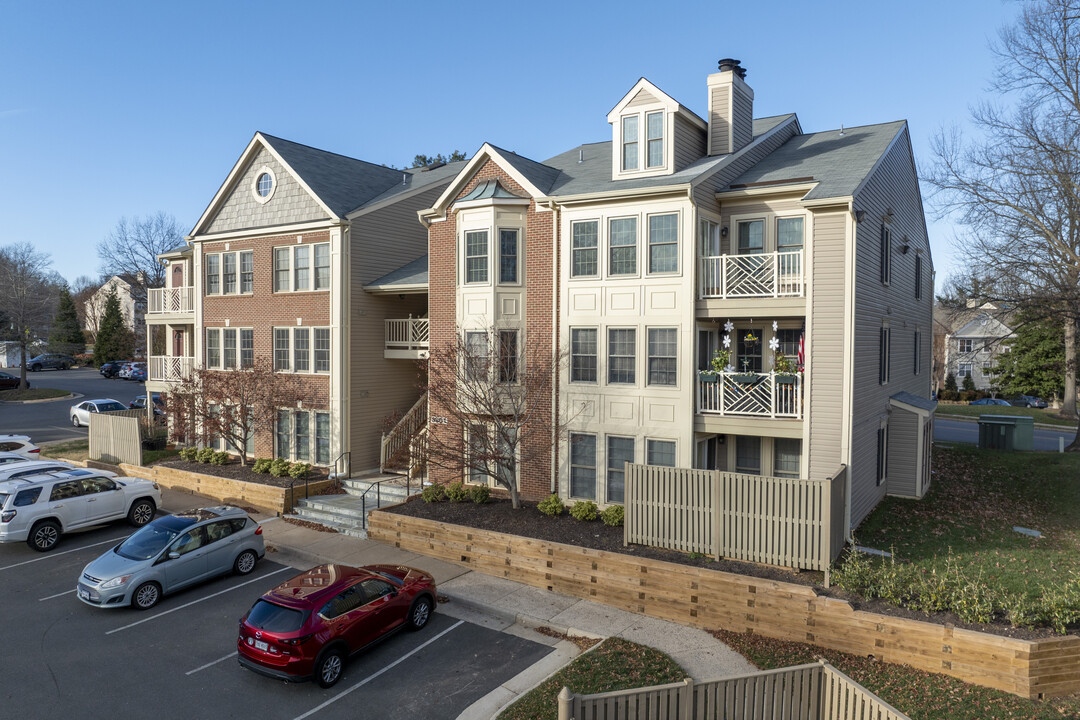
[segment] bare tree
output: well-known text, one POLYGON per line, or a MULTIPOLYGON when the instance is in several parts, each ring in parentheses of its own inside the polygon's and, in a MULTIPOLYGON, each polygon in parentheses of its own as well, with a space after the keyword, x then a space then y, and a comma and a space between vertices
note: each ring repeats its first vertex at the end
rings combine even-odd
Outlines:
MULTIPOLYGON (((1009 108, 985 102, 974 110, 972 120, 982 136, 967 142, 958 131, 940 133, 932 145, 937 162, 927 178, 940 214, 956 216, 967 231, 957 242, 969 265, 967 292, 980 300, 990 300, 1028 313, 1033 317, 1052 318, 1064 327, 1066 352, 1063 413, 1077 417, 1077 327, 1080 322, 1080 69, 1080 0, 1036 0, 1024 3, 1018 23, 1001 31, 991 49, 1001 62, 991 88, 1001 98, 1013 101, 1009 108)), ((1080 452, 1080 421, 1076 435, 1068 450, 1080 452)))
POLYGON ((274 372, 271 360, 266 357, 255 357, 250 367, 226 371, 198 369, 169 389, 164 399, 165 411, 174 441, 191 443, 220 437, 239 456, 243 465, 248 464, 247 441, 262 432, 274 432, 278 408, 293 407, 305 397, 294 375, 274 372))
POLYGON ((163 287, 165 283, 165 268, 158 259, 158 255, 176 247, 183 242, 184 233, 176 218, 163 212, 143 217, 121 218, 110 234, 98 244, 98 255, 101 262, 101 271, 105 276, 120 275, 133 284, 133 295, 137 303, 145 304, 147 300, 147 289, 163 287))
POLYGON ((20 389, 26 389, 26 368, 28 356, 28 348, 46 334, 56 306, 58 278, 48 270, 52 261, 48 254, 36 251, 31 243, 20 243, 0 248, 0 303, 9 324, 8 333, 20 345, 20 389))
POLYGON ((463 333, 446 345, 432 348, 428 361, 426 390, 429 394, 430 422, 427 463, 431 466, 445 470, 466 480, 493 481, 508 491, 514 508, 519 508, 519 469, 550 462, 552 452, 565 426, 553 409, 553 393, 561 362, 560 356, 545 349, 546 343, 537 339, 519 338, 517 331, 493 330, 463 333))

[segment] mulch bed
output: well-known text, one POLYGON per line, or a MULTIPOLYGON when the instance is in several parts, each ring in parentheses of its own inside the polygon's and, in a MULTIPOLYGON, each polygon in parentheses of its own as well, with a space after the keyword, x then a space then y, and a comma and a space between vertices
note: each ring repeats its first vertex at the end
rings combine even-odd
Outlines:
POLYGON ((282 520, 288 523, 321 532, 337 534, 339 530, 315 522, 289 517, 282 517, 282 520))
MULTIPOLYGON (((252 472, 251 463, 245 466, 240 464, 239 460, 231 460, 224 465, 216 465, 209 463, 190 462, 180 459, 172 459, 158 464, 183 471, 197 473, 247 482, 285 488, 289 487, 294 481, 298 486, 303 484, 303 480, 296 480, 289 476, 278 478, 267 473, 263 474, 252 472)), ((314 482, 326 479, 329 472, 323 468, 312 468, 308 478, 309 482, 314 482)))
POLYGON ((789 569, 723 559, 716 561, 708 557, 639 545, 623 545, 623 527, 609 527, 599 520, 588 522, 577 521, 566 512, 559 516, 550 517, 538 512, 536 503, 522 501, 520 509, 514 510, 509 499, 493 499, 481 506, 471 502, 453 503, 449 502, 427 503, 414 496, 407 503, 383 509, 389 512, 441 522, 633 556, 813 587, 818 594, 847 601, 856 609, 891 616, 931 622, 1021 639, 1037 639, 1055 636, 1049 628, 1025 629, 1002 623, 983 625, 963 622, 953 613, 922 613, 898 607, 875 599, 867 600, 836 587, 825 589, 823 573, 789 569))

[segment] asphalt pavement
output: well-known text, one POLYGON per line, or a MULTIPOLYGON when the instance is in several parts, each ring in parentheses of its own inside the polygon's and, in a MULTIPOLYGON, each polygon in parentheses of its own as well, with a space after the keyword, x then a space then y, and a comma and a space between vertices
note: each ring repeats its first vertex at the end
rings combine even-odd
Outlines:
POLYGON ((33 388, 55 388, 69 391, 77 397, 24 403, 0 403, 0 434, 17 434, 28 435, 36 443, 87 438, 88 428, 72 428, 69 414, 71 406, 84 398, 92 399, 103 398, 114 399, 126 405, 137 396, 145 393, 145 385, 140 382, 104 378, 96 368, 76 368, 65 371, 55 370, 45 370, 34 373, 28 372, 27 376, 33 388))
MULTIPOLYGON (((934 422, 934 442, 978 444, 978 424, 975 418, 968 419, 948 418, 937 416, 934 422)), ((1034 429, 1033 442, 1033 450, 1038 451, 1044 451, 1055 452, 1059 450, 1059 438, 1063 439, 1065 447, 1071 443, 1076 434, 1075 428, 1058 430, 1051 429, 1045 426, 1038 426, 1034 429)))

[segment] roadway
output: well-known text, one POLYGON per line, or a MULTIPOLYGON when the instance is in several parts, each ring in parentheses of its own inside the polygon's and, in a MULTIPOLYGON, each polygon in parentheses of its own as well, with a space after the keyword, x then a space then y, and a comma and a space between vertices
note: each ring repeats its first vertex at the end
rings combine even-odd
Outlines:
MULTIPOLYGON (((937 417, 934 423, 934 441, 939 442, 978 444, 978 424, 974 419, 970 421, 949 419, 937 417)), ((1075 428, 1059 430, 1049 430, 1037 426, 1034 431, 1033 449, 1037 451, 1057 451, 1059 447, 1059 438, 1063 438, 1066 446, 1071 443, 1076 434, 1075 428)))

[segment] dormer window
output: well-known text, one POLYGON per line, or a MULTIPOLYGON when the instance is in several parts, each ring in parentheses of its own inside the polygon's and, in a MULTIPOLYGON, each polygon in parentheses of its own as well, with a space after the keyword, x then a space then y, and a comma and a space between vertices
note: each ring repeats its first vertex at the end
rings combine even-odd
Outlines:
POLYGON ((622 166, 623 170, 638 170, 638 116, 635 115, 622 118, 622 127, 623 139, 622 152, 623 162, 622 166))
POLYGON ((630 171, 659 169, 665 166, 664 135, 665 118, 663 110, 642 114, 627 115, 622 118, 622 171, 630 171), (640 126, 644 119, 646 139, 645 152, 645 167, 641 168, 640 137, 640 126))
POLYGON ((647 136, 647 168, 654 168, 664 167, 664 140, 663 136, 664 118, 663 112, 654 112, 646 114, 647 136))

